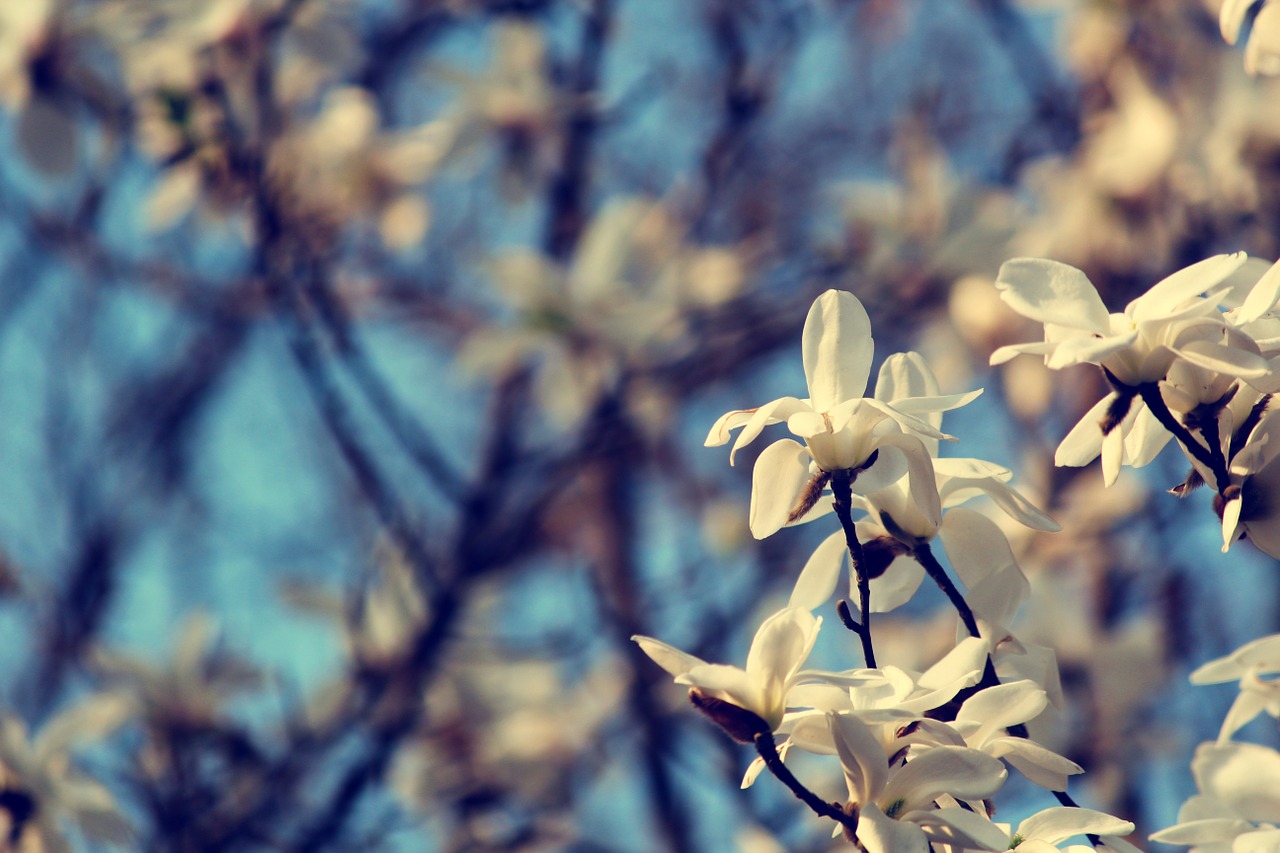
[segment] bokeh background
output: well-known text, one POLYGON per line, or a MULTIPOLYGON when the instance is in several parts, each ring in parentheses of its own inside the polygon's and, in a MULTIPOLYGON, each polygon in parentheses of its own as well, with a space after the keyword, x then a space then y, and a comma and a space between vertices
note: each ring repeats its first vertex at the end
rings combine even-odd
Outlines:
MULTIPOLYGON (((828 851, 830 830, 771 780, 737 790, 750 754, 713 729, 628 638, 651 633, 709 660, 739 661, 760 619, 783 603, 823 524, 789 529, 759 543, 745 529, 754 444, 730 468, 726 450, 701 447, 715 416, 803 390, 798 334, 811 299, 831 286, 855 292, 872 315, 878 353, 922 351, 949 392, 985 386, 983 398, 947 420, 962 453, 1014 467, 1018 485, 1065 526, 1056 536, 1008 530, 1035 590, 1018 635, 1057 648, 1069 701, 1034 733, 1087 768, 1073 795, 1155 831, 1194 788, 1186 765, 1195 743, 1213 736, 1234 688, 1186 688, 1188 670, 1280 625, 1275 562, 1242 545, 1224 557, 1206 495, 1180 501, 1162 493, 1186 473, 1174 451, 1104 491, 1097 469, 1054 469, 1055 444, 1102 393, 1101 378, 1083 368, 1052 375, 1033 357, 988 369, 992 349, 1040 334, 1001 305, 991 281, 1007 257, 1046 256, 1084 268, 1114 309, 1174 269, 1225 250, 1275 259, 1280 243, 1280 85, 1244 75, 1240 51, 1221 42, 1213 0, 4 0, 0 17, 0 703, 11 733, 74 729, 37 761, 47 791, 0 758, 1 811, 17 850, 57 849, 23 804, 54 814, 76 779, 100 782, 133 830, 125 849, 476 851, 828 851)), ((949 646, 955 619, 934 589, 876 624, 884 660, 923 670, 949 646)), ((819 656, 838 669, 861 663, 831 612, 819 656)), ((100 849, 112 832, 89 819, 61 823, 72 849, 100 849)), ((1014 784, 999 803, 1007 819, 1052 803, 1014 784)), ((799 762, 798 773, 838 792, 828 766, 799 762)))

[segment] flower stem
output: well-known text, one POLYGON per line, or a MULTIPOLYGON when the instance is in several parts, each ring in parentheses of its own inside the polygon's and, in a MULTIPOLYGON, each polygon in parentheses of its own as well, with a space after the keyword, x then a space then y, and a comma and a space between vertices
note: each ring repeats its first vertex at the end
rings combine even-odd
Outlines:
POLYGON ((857 821, 856 816, 849 814, 837 803, 826 802, 800 782, 783 762, 777 751, 773 735, 769 732, 762 732, 755 737, 755 747, 768 769, 802 801, 818 815, 832 819, 844 827, 848 833, 856 833, 857 821))
MULTIPOLYGON (((1221 492, 1229 483, 1229 475, 1224 457, 1220 448, 1216 450, 1199 442, 1185 425, 1175 417, 1166 404, 1156 382, 1149 382, 1138 385, 1136 389, 1138 394, 1161 425, 1173 435, 1184 447, 1189 454, 1212 472, 1216 481, 1216 488, 1221 492)), ((1109 376, 1113 384, 1119 381, 1109 376)))
POLYGON ((917 545, 913 550, 913 555, 948 598, 958 614, 966 630, 974 637, 981 636, 972 610, 946 571, 933 554, 930 545, 926 542, 917 545))
MULTIPOLYGON (((856 630, 861 642, 866 668, 877 668, 871 632, 869 577, 863 572, 864 558, 862 545, 858 539, 851 513, 852 485, 857 473, 850 470, 841 470, 830 473, 835 512, 841 524, 850 558, 858 591, 861 616, 860 628, 856 630)), ((845 620, 846 625, 853 620, 845 620)))

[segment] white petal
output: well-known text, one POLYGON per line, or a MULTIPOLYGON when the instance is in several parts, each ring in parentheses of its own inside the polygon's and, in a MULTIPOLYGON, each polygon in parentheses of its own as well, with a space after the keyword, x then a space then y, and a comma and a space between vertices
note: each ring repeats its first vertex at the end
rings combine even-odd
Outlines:
POLYGON ((1249 8, 1254 4, 1257 0, 1224 0, 1219 17, 1220 30, 1225 41, 1229 44, 1235 44, 1238 39, 1240 29, 1249 8))
POLYGON ((944 793, 966 800, 987 798, 999 790, 1008 774, 1001 762, 976 750, 959 747, 942 746, 931 749, 910 760, 892 775, 877 801, 883 803, 903 798, 907 811, 923 807, 944 793))
POLYGON ((1228 818, 1213 818, 1201 820, 1185 822, 1152 834, 1149 839, 1161 843, 1179 845, 1190 845, 1212 844, 1218 842, 1229 842, 1238 836, 1253 829, 1253 825, 1243 820, 1228 818))
POLYGON ((1067 807, 1050 807, 1028 818, 1019 825, 1016 834, 1028 839, 1032 838, 1055 845, 1073 836, 1086 834, 1109 835, 1126 835, 1134 831, 1134 824, 1093 809, 1067 807))
MULTIPOLYGON (((920 397, 902 397, 889 401, 897 411, 909 414, 925 414, 949 411, 963 407, 979 397, 984 393, 984 389, 976 389, 968 392, 957 394, 920 397)), ((940 425, 934 425, 936 430, 940 425)))
POLYGON ((1229 376, 1248 378, 1259 378, 1268 375, 1270 369, 1267 360, 1258 354, 1201 339, 1192 341, 1173 350, 1185 360, 1197 366, 1229 376))
POLYGON ((889 773, 887 759, 879 741, 866 724, 853 714, 828 713, 827 719, 837 753, 843 769, 850 799, 861 804, 869 804, 877 797, 884 786, 889 773))
POLYGON ((821 620, 802 608, 788 607, 772 615, 762 623, 753 640, 746 663, 746 671, 756 681, 780 684, 800 667, 815 642, 821 620))
POLYGON ((1020 314, 1034 320, 1107 335, 1109 329, 1109 313, 1094 287, 1080 270, 1051 260, 1020 258, 1004 262, 998 274, 996 284, 1004 301, 1020 314))
POLYGON ((937 380, 921 355, 915 352, 894 353, 885 360, 878 374, 874 395, 876 399, 890 403, 902 398, 936 396, 939 391, 937 380))
POLYGON ((1127 306, 1125 313, 1135 321, 1140 323, 1166 316, 1175 311, 1188 299, 1211 290, 1237 270, 1247 259, 1247 255, 1242 252, 1211 257, 1176 272, 1157 283, 1127 306))
POLYGON ((802 570, 791 595, 789 606, 803 608, 811 611, 827 603, 834 593, 841 571, 845 564, 847 552, 843 531, 837 530, 825 539, 812 554, 802 570))
POLYGON ((948 510, 939 533, 949 561, 966 588, 971 589, 994 571, 1016 562, 1007 540, 1000 528, 986 516, 964 507, 958 507, 948 510))
POLYGON ((1253 287, 1239 309, 1235 312, 1234 321, 1238 326, 1257 320, 1273 308, 1280 299, 1280 261, 1269 268, 1253 287))
MULTIPOLYGON (((902 555, 893 560, 882 576, 871 580, 869 605, 872 613, 884 613, 889 612, 904 604, 912 598, 923 580, 925 573, 923 566, 910 556, 902 555)), ((850 602, 857 609, 857 591, 851 591, 850 602)), ((852 586, 853 582, 851 577, 851 590, 857 589, 852 586)))
POLYGON ((1060 369, 1078 364, 1099 364, 1108 357, 1131 347, 1137 339, 1138 333, 1134 331, 1119 335, 1114 335, 1102 337, 1080 336, 1063 341, 1046 360, 1046 365, 1052 369, 1060 369))
POLYGON ((952 498, 948 505, 959 502, 959 498, 978 493, 985 494, 1010 517, 1031 528, 1045 531, 1054 532, 1061 530, 1060 525, 1036 507, 1025 497, 996 478, 982 478, 970 479, 952 478, 943 485, 943 499, 952 498))
POLYGON ((927 837, 922 829, 914 824, 890 819, 874 804, 867 804, 860 810, 856 833, 860 842, 867 853, 927 853, 931 848, 927 837))
POLYGON ((1032 782, 1051 791, 1066 791, 1069 776, 1083 773, 1084 769, 1068 759, 1026 738, 1004 737, 989 742, 984 748, 989 754, 1003 759, 1032 782))
POLYGON ((1194 684, 1207 684, 1239 679, 1248 667, 1266 667, 1266 671, 1280 671, 1280 634, 1276 634, 1254 640, 1242 646, 1229 655, 1204 664, 1191 674, 1190 681, 1194 684))
POLYGON ((1237 813, 1247 821, 1272 821, 1280 811, 1280 755, 1274 750, 1260 745, 1241 742, 1232 742, 1225 744, 1201 744, 1191 764, 1200 791, 1231 803, 1237 813))
POLYGON ((870 320, 863 306, 852 294, 842 291, 828 290, 815 301, 807 317, 802 336, 802 354, 810 398, 816 411, 827 411, 844 401, 864 396, 872 362, 874 349, 870 320))
POLYGON ((910 495, 916 507, 924 516, 928 524, 935 530, 941 524, 942 514, 940 497, 938 491, 931 457, 926 447, 918 437, 906 434, 885 436, 878 443, 881 453, 894 452, 901 454, 906 461, 910 495))
POLYGON ((931 841, 951 845, 953 849, 977 849, 993 851, 1003 851, 1009 849, 1010 839, 1006 833, 984 816, 958 807, 948 807, 924 811, 914 811, 902 816, 901 820, 912 822, 922 827, 931 841))
POLYGON ((696 667, 706 665, 705 661, 654 638, 641 635, 635 635, 631 637, 651 659, 670 674, 677 677, 683 675, 696 667))
POLYGON ((972 721, 990 732, 1034 719, 1049 705, 1045 691, 1029 679, 985 688, 965 701, 956 717, 956 721, 972 721))
POLYGON ((1027 343, 1001 346, 990 355, 989 364, 995 366, 1008 362, 1018 355, 1024 354, 1047 355, 1057 348, 1058 342, 1054 341, 1028 342, 1027 343))
POLYGON ((1103 438, 1102 449, 1102 464, 1104 479, 1104 486, 1109 487, 1116 481, 1124 459, 1124 443, 1123 428, 1117 427, 1103 438))
POLYGON ((784 397, 770 402, 754 411, 749 419, 744 423, 743 428, 731 450, 730 465, 734 463, 737 451, 750 443, 758 436, 765 426, 787 420, 798 413, 811 411, 809 404, 805 401, 792 397, 784 397))
POLYGON ((1222 552, 1226 553, 1231 545, 1239 536, 1239 520, 1243 501, 1238 497, 1224 504, 1222 515, 1222 525, 1223 541, 1222 552))
POLYGON ((1102 399, 1090 409, 1070 431, 1060 444, 1055 453, 1054 464, 1060 467, 1082 467, 1091 463, 1101 452, 1103 440, 1101 426, 1109 408, 1118 395, 1113 392, 1102 399))
POLYGON ((749 511, 749 527, 755 539, 763 539, 781 529, 786 523, 791 510, 812 476, 809 470, 810 455, 805 447, 790 439, 782 439, 770 445, 759 455, 753 470, 752 496, 749 511))
POLYGON ((1225 716, 1220 730, 1219 737, 1220 742, 1226 741, 1237 731, 1261 713, 1265 709, 1267 702, 1267 697, 1251 691, 1246 690, 1240 692, 1225 716))
POLYGON ((1280 73, 1280 6, 1273 2, 1263 6, 1255 18, 1246 48, 1244 62, 1246 71, 1251 74, 1259 74, 1274 75, 1280 73))

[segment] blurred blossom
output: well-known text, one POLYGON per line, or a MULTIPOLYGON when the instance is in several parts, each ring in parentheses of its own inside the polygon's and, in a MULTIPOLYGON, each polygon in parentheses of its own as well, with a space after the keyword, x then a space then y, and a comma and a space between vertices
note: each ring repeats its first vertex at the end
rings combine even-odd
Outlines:
POLYGON ((17 718, 0 711, 0 792, 4 793, 0 810, 0 831, 4 849, 16 853, 67 853, 76 848, 71 841, 80 835, 95 842, 124 847, 135 842, 129 822, 119 813, 108 789, 83 773, 73 764, 72 751, 106 737, 129 719, 134 710, 132 703, 118 694, 96 694, 47 722, 34 737, 29 737, 25 725, 17 718))
POLYGON ((1245 50, 1244 65, 1249 74, 1280 75, 1280 7, 1268 0, 1223 0, 1219 21, 1223 38, 1230 44, 1235 44, 1239 38, 1245 18, 1252 6, 1260 5, 1251 26, 1245 50))

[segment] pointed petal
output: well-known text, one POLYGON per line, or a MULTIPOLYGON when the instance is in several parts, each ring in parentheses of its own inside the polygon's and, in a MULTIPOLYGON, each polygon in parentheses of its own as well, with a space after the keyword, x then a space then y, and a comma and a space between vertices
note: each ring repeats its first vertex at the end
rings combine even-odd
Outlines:
POLYGON ((1211 290, 1235 272, 1247 259, 1247 255, 1242 252, 1211 257, 1176 272, 1159 282, 1127 306, 1125 313, 1139 323, 1166 316, 1176 310, 1188 299, 1211 290))
POLYGON ((957 807, 948 807, 939 809, 914 811, 902 816, 901 820, 914 823, 922 828, 930 840, 936 843, 949 844, 954 849, 1001 851, 1009 849, 1011 838, 985 816, 957 807))
POLYGON ((755 410, 747 421, 743 424, 743 428, 731 450, 730 465, 734 463, 737 451, 752 442, 766 426, 786 420, 798 413, 811 411, 809 404, 805 401, 792 397, 783 397, 775 400, 755 410))
POLYGON ((706 665, 705 661, 654 638, 642 635, 635 635, 631 637, 651 659, 670 674, 676 677, 683 675, 696 667, 706 665))
POLYGON ((810 456, 805 447, 790 439, 782 439, 768 446, 759 456, 753 469, 752 495, 749 511, 749 527, 755 539, 763 539, 785 526, 791 510, 803 490, 811 478, 809 467, 810 456))
POLYGON ((1016 737, 1003 737, 988 742, 984 749, 994 757, 1001 758, 1020 772, 1030 781, 1051 791, 1066 791, 1069 776, 1084 773, 1083 768, 1066 758, 1028 739, 1016 737))
POLYGON ((938 394, 939 388, 935 376, 921 355, 915 352, 894 353, 885 360, 878 374, 874 395, 876 399, 889 403, 899 399, 913 397, 931 397, 938 394))
POLYGON ((1058 345, 1058 341, 1042 341, 1002 346, 993 351, 989 360, 989 365, 996 366, 1006 363, 1018 355, 1022 354, 1047 355, 1055 350, 1058 345))
POLYGON ((1094 287, 1081 270, 1050 260, 1026 258, 1019 258, 1005 262, 998 273, 996 285, 1003 300, 1020 314, 1034 320, 1107 335, 1109 329, 1109 313, 1094 287))
POLYGON ((1028 818, 1019 825, 1016 833, 1028 839, 1032 838, 1055 845, 1073 836, 1086 834, 1109 835, 1126 835, 1134 831, 1134 824, 1093 809, 1066 807, 1050 807, 1028 818))
MULTIPOLYGON (((1238 326, 1255 321, 1274 308, 1280 297, 1280 261, 1270 267, 1252 288, 1242 304, 1235 313, 1234 321, 1238 326)), ((1224 10, 1233 3, 1229 0, 1224 6, 1224 10)))
POLYGON ((931 849, 928 838, 920 827, 912 823, 894 820, 887 817, 879 807, 872 803, 863 806, 860 810, 856 833, 860 842, 866 853, 927 853, 931 849))
POLYGON ((802 354, 810 398, 816 411, 828 411, 839 403, 864 396, 872 362, 874 350, 870 320, 865 309, 856 297, 847 292, 828 290, 815 301, 807 317, 802 336, 802 354))
POLYGON ((982 478, 970 479, 954 478, 947 481, 942 488, 942 496, 944 501, 951 497, 955 504, 971 495, 985 494, 1010 517, 1030 528, 1051 532, 1062 530, 1059 524, 1040 510, 1025 497, 996 478, 982 478))
POLYGON ((1105 397, 1092 407, 1068 433, 1057 448, 1054 459, 1055 465, 1061 467, 1082 467, 1091 463, 1101 453, 1103 438, 1101 426, 1111 405, 1118 395, 1113 392, 1105 397))
POLYGON ((1046 360, 1046 365, 1052 369, 1060 369, 1077 364, 1099 364, 1109 356, 1127 349, 1133 345, 1137 338, 1138 333, 1134 331, 1120 335, 1112 335, 1103 337, 1079 336, 1062 341, 1054 351, 1046 360))
POLYGON ((986 730, 990 732, 1034 719, 1049 705, 1045 691, 1029 679, 985 688, 965 701, 956 717, 956 721, 970 721, 981 725, 979 731, 986 730))
POLYGON ((1270 370, 1267 360, 1258 354, 1200 339, 1184 344, 1174 350, 1180 357, 1197 366, 1229 376, 1245 378, 1259 378, 1267 376, 1270 370))

